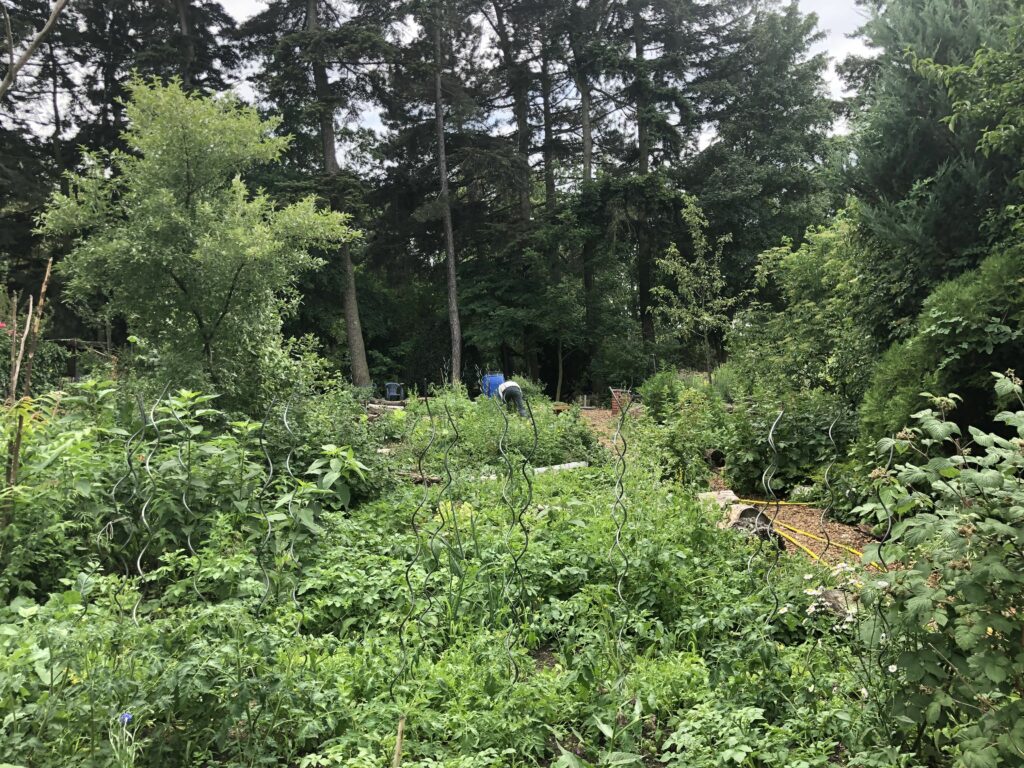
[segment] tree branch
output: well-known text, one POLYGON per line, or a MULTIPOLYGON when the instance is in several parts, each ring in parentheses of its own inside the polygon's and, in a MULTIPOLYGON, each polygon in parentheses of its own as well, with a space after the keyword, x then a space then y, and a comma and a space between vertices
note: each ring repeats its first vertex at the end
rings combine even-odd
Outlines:
POLYGON ((213 324, 211 334, 216 333, 230 308, 231 302, 237 287, 240 276, 247 262, 243 261, 239 264, 232 278, 228 293, 221 311, 219 315, 213 324))
POLYGON ((13 36, 11 30, 9 18, 5 8, 0 3, 0 8, 4 8, 4 13, 8 44, 10 64, 8 70, 0 84, 0 99, 2 99, 15 82, 18 72, 26 65, 52 28, 68 0, 57 0, 48 19, 42 29, 33 37, 24 53, 15 62, 14 53, 13 36))
POLYGON ((8 50, 8 58, 9 62, 8 67, 9 72, 14 70, 14 45, 12 28, 9 15, 4 4, 0 1, 0 10, 3 13, 5 26, 6 39, 8 50))

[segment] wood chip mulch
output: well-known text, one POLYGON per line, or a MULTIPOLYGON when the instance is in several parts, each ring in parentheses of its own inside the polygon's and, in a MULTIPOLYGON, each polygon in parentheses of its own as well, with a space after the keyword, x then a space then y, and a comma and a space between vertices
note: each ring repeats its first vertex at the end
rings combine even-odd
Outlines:
MULTIPOLYGON (((837 545, 841 545, 862 552, 876 540, 857 527, 826 519, 822 523, 822 510, 810 506, 796 505, 784 505, 777 507, 770 505, 764 505, 766 515, 775 522, 776 529, 803 545, 830 564, 834 565, 843 562, 855 562, 859 560, 857 556, 837 545), (818 539, 827 539, 832 545, 827 547, 825 542, 818 539), (790 529, 799 528, 804 534, 790 529)), ((784 540, 787 551, 808 556, 805 552, 788 540, 784 540)))

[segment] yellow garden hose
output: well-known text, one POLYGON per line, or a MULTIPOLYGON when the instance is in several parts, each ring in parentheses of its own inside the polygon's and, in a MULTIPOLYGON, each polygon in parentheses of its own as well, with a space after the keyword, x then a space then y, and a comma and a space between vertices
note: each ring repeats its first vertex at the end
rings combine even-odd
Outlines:
POLYGON ((812 534, 789 524, 776 520, 775 524, 780 525, 792 531, 829 545, 837 547, 853 554, 859 557, 863 557, 863 552, 835 541, 812 534))
POLYGON ((763 505, 801 506, 806 507, 814 507, 814 503, 795 502, 781 501, 777 500, 773 501, 758 500, 752 499, 743 499, 741 498, 737 500, 743 503, 763 505))
POLYGON ((805 546, 786 534, 780 531, 775 531, 777 534, 801 549, 809 555, 815 560, 819 561, 821 560, 820 556, 805 546))
MULTIPOLYGON (((863 559, 863 552, 835 541, 831 541, 788 524, 779 520, 773 520, 774 525, 783 527, 795 533, 805 536, 814 540, 834 546, 863 559)), ((740 498, 739 502, 749 504, 766 505, 799 506, 813 508, 812 504, 798 502, 770 501, 740 498)), ((781 536, 812 556, 816 560, 821 561, 821 557, 805 546, 781 531, 776 531, 781 536)), ((868 567, 883 572, 882 568, 873 563, 867 563, 868 567)))

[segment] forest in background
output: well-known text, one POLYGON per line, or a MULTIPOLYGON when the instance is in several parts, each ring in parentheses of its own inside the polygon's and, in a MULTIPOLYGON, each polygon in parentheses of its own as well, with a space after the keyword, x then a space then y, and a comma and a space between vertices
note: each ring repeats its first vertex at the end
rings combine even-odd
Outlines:
MULTIPOLYGON (((1019 56, 1015 2, 994 0, 964 4, 931 0, 862 3, 870 55, 840 63, 851 97, 836 103, 825 88, 826 56, 808 53, 821 32, 793 3, 656 0, 450 2, 274 2, 239 26, 216 2, 83 2, 70 3, 3 101, 0 173, 0 245, 8 286, 24 295, 37 289, 49 255, 57 261, 47 336, 83 340, 131 358, 127 338, 148 335, 119 296, 132 286, 75 284, 60 263, 74 250, 73 233, 44 238, 36 224, 54 190, 69 191, 67 174, 125 148, 130 77, 175 81, 184 92, 213 95, 242 84, 277 135, 292 137, 273 163, 255 160, 244 167, 245 182, 280 207, 312 195, 319 207, 345 213, 359 237, 312 252, 319 266, 298 270, 284 316, 284 337, 304 338, 359 385, 395 380, 421 386, 457 374, 472 382, 480 370, 497 369, 542 381, 559 398, 640 382, 662 367, 705 369, 732 357, 743 388, 824 389, 854 408, 865 398, 911 401, 928 377, 985 395, 988 384, 949 374, 951 364, 974 372, 1006 369, 1022 349, 1015 332, 986 328, 992 313, 962 299, 986 258, 1014 240, 1021 150, 1013 135, 990 139, 1005 115, 978 89, 1019 87, 1014 72, 974 68, 951 79, 942 66, 970 66, 982 48, 1019 56), (893 345, 934 346, 964 322, 975 329, 991 360, 946 360, 951 350, 890 355, 890 369, 873 378, 876 361, 893 345), (921 310, 940 287, 946 292, 950 316, 929 320, 921 310), (915 391, 892 395, 884 381, 915 391)), ((41 27, 50 8, 39 2, 18 2, 10 13, 16 40, 41 27)), ((183 319, 175 346, 203 349, 202 330, 183 319)), ((889 428, 914 410, 871 417, 889 428)), ((171 282, 166 270, 137 290, 171 282)), ((208 380, 210 371, 192 364, 189 376, 208 380)))

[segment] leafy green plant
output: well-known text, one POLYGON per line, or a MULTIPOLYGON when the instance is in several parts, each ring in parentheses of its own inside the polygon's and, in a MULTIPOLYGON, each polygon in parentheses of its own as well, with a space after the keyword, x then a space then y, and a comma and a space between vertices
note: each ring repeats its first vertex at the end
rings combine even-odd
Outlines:
POLYGON ((414 468, 425 449, 424 466, 435 473, 442 469, 446 455, 450 466, 498 469, 504 471, 507 466, 501 456, 502 450, 516 463, 527 457, 535 467, 602 458, 603 453, 594 435, 582 420, 578 407, 561 414, 555 413, 549 400, 538 393, 528 398, 531 418, 520 418, 495 399, 482 397, 472 402, 461 390, 437 390, 428 407, 422 402, 411 403, 404 418, 411 423, 408 443, 402 449, 400 459, 410 469, 414 468))
POLYGON ((1022 565, 1024 538, 1024 402, 1020 380, 1011 372, 996 375, 996 395, 1014 404, 995 419, 1007 428, 1003 435, 971 427, 968 438, 950 418, 956 401, 949 397, 931 397, 932 407, 915 414, 915 425, 877 446, 883 462, 891 451, 896 465, 876 470, 875 498, 863 508, 883 521, 898 520, 881 556, 897 566, 880 579, 873 600, 877 615, 869 632, 905 686, 891 703, 905 742, 927 758, 966 768, 1016 764, 1024 752, 1024 711, 1021 696, 1021 677, 1024 673, 1022 599, 1024 584, 1022 565))
POLYGON ((852 413, 842 400, 821 390, 790 393, 781 397, 751 398, 738 402, 728 417, 724 437, 727 475, 734 489, 747 493, 764 493, 762 479, 766 471, 771 474, 771 491, 781 494, 796 485, 807 483, 819 469, 839 457, 851 438, 854 428, 852 413))
POLYGON ((658 373, 645 381, 638 389, 646 414, 659 423, 663 423, 673 414, 679 398, 684 389, 684 384, 677 373, 672 370, 666 370, 658 373))
POLYGON ((914 335, 887 351, 880 360, 861 408, 862 433, 875 436, 896 432, 923 403, 919 392, 958 390, 972 409, 967 418, 979 424, 994 404, 989 396, 987 370, 1012 365, 1024 355, 1024 263, 1024 244, 1010 243, 994 250, 977 269, 939 286, 925 302, 914 335))

